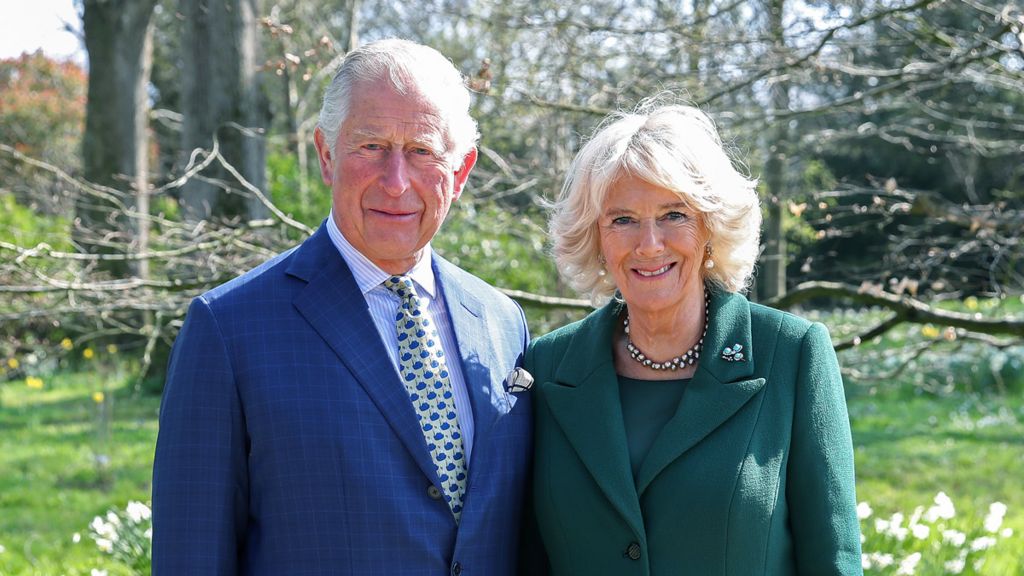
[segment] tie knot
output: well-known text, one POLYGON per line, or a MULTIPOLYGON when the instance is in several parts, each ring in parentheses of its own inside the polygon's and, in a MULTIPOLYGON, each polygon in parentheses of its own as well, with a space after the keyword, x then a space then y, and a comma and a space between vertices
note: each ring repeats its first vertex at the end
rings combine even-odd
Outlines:
POLYGON ((392 276, 383 283, 386 288, 404 300, 408 300, 416 296, 412 280, 407 276, 392 276))

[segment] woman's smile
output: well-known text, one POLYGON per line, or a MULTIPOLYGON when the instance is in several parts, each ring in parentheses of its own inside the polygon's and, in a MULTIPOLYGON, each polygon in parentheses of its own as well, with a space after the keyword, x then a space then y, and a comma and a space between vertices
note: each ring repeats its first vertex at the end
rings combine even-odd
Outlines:
POLYGON ((634 271, 641 276, 649 278, 661 276, 667 272, 675 266, 674 262, 663 266, 654 270, 648 270, 635 268, 634 271))

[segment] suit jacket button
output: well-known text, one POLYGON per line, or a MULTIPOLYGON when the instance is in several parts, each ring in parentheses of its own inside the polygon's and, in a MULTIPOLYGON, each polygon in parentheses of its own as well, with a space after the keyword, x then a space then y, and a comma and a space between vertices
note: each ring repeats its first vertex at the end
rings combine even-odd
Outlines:
POLYGON ((433 500, 441 500, 442 496, 441 490, 432 484, 428 487, 427 492, 428 496, 433 500))
POLYGON ((626 550, 626 554, 630 559, 635 560, 639 560, 641 556, 641 549, 639 544, 635 542, 629 544, 626 550))
POLYGON ((463 569, 460 563, 458 562, 454 562, 451 569, 451 574, 454 576, 458 576, 462 573, 463 569))

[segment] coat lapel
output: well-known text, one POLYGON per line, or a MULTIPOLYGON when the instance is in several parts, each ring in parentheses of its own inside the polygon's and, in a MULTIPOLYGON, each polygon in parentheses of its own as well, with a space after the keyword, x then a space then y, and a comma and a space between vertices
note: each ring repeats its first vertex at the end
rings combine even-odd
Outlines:
POLYGON ((754 370, 749 304, 743 296, 729 293, 715 293, 710 308, 710 321, 704 347, 697 370, 682 398, 679 408, 656 438, 639 471, 636 483, 637 492, 642 495, 655 477, 668 465, 689 450, 731 417, 755 395, 765 384, 764 378, 752 378, 754 370), (725 348, 735 348, 737 343, 742 347, 743 361, 728 361, 723 354, 725 348))
POLYGON ((631 470, 618 390, 617 377, 611 355, 612 336, 616 318, 621 310, 621 304, 613 302, 586 318, 575 333, 555 374, 555 381, 541 384, 549 409, 584 464, 606 497, 627 522, 635 534, 642 535, 644 531, 639 503, 631 470))
POLYGON ((377 336, 377 331, 365 301, 350 270, 330 240, 325 229, 322 225, 319 230, 298 248, 286 273, 309 283, 296 297, 293 303, 298 311, 339 357, 368 395, 427 477, 436 479, 436 472, 417 422, 414 409, 383 344, 377 336))

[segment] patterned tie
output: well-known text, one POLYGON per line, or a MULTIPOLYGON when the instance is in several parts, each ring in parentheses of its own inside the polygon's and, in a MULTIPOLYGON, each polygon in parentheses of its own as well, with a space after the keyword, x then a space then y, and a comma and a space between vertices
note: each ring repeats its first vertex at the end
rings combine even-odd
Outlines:
POLYGON ((395 317, 398 338, 400 372, 415 410, 436 468, 443 492, 457 522, 461 515, 464 491, 467 478, 462 437, 455 409, 454 399, 438 333, 429 319, 425 318, 411 279, 405 276, 393 276, 384 282, 384 286, 400 298, 402 302, 395 317))

